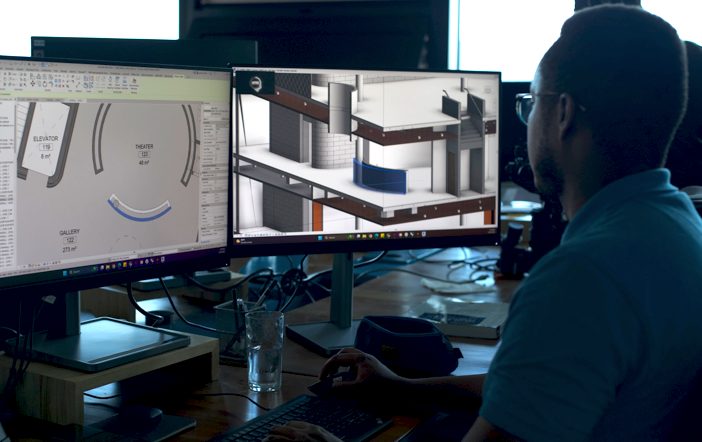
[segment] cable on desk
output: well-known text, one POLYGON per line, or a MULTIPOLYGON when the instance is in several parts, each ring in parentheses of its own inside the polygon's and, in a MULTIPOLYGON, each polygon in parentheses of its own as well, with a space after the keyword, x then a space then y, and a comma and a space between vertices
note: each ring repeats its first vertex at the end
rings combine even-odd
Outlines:
POLYGON ((451 274, 458 270, 462 269, 466 267, 470 268, 473 271, 468 275, 469 279, 473 279, 476 274, 482 272, 491 273, 497 271, 496 264, 499 258, 491 258, 488 257, 484 258, 480 258, 472 260, 461 261, 457 261, 449 265, 450 269, 447 274, 447 278, 449 278, 451 274), (482 263, 492 263, 487 265, 482 263))
POLYGON ((489 252, 482 252, 474 248, 460 247, 460 249, 464 255, 464 259, 430 259, 430 257, 425 258, 422 262, 432 264, 447 264, 452 265, 464 263, 481 260, 498 260, 500 256, 492 257, 485 255, 489 252), (466 250, 475 250, 479 252, 482 256, 478 258, 471 260, 466 250))
POLYGON ((427 279, 435 280, 440 282, 449 283, 470 283, 475 282, 486 279, 489 276, 485 275, 480 275, 479 277, 463 281, 455 281, 437 277, 432 275, 429 275, 414 271, 401 268, 393 267, 387 267, 383 268, 380 268, 369 270, 359 275, 359 277, 364 276, 367 274, 378 272, 399 272, 406 273, 421 277, 427 279))
POLYGON ((5 326, 0 326, 0 330, 4 330, 8 331, 14 335, 17 335, 18 333, 18 331, 9 327, 5 326))
POLYGON ((158 278, 164 292, 174 312, 179 318, 181 321, 190 326, 204 330, 222 334, 229 334, 233 332, 230 330, 223 330, 206 326, 201 324, 194 323, 186 319, 181 313, 175 304, 171 294, 166 285, 163 278, 158 278))
POLYGON ((16 336, 11 366, 9 370, 7 380, 6 380, 2 395, 3 399, 3 405, 5 405, 9 394, 16 386, 19 381, 17 379, 18 374, 17 365, 19 363, 21 368, 20 354, 19 349, 20 345, 21 331, 22 307, 22 301, 19 302, 18 309, 18 328, 15 332, 16 336))
POLYGON ((20 301, 18 308, 18 328, 15 330, 16 338, 12 362, 2 394, 3 406, 9 398, 8 395, 17 387, 22 380, 31 362, 31 357, 33 349, 33 341, 37 319, 41 312, 44 302, 51 302, 47 296, 41 298, 39 306, 32 308, 32 315, 29 329, 25 335, 25 339, 22 341, 22 336, 21 332, 22 324, 22 309, 23 301, 20 301))
POLYGON ((236 393, 228 393, 200 393, 192 395, 198 397, 204 397, 227 396, 235 396, 244 398, 251 402, 251 403, 265 411, 270 411, 270 408, 264 406, 254 400, 248 396, 244 394, 236 393))
POLYGON ((242 279, 231 285, 224 287, 212 287, 201 283, 196 279, 190 275, 186 274, 183 275, 186 279, 194 285, 204 290, 216 293, 226 293, 237 288, 252 279, 263 273, 273 274, 273 269, 269 268, 264 268, 251 273, 242 279))
POLYGON ((269 279, 268 279, 260 293, 254 307, 261 306, 265 302, 267 294, 268 294, 271 288, 275 285, 282 289, 276 278, 281 275, 273 273, 269 279))
MULTIPOLYGON (((288 298, 284 305, 282 302, 282 297, 277 309, 284 313, 300 293, 307 295, 311 302, 315 302, 316 300, 309 291, 309 286, 314 286, 320 288, 326 293, 331 294, 330 289, 314 281, 315 280, 332 272, 334 267, 309 275, 305 275, 304 270, 304 263, 309 255, 304 255, 300 261, 299 270, 292 269, 284 273, 280 283, 285 283, 281 287, 282 293, 286 293, 288 298)), ((383 258, 387 253, 387 251, 382 251, 377 256, 359 263, 354 263, 354 269, 362 267, 376 262, 383 258)))
MULTIPOLYGON (((164 292, 175 314, 186 324, 196 328, 217 333, 230 333, 232 332, 209 327, 191 322, 184 318, 176 306, 173 300, 170 292, 165 284, 163 278, 158 278, 164 292)), ((133 296, 132 286, 131 282, 127 284, 127 294, 130 301, 138 311, 146 317, 150 317, 157 320, 154 326, 155 327, 162 322, 163 317, 146 311, 140 306, 133 296)), ((245 278, 235 284, 235 285, 239 285, 256 277, 263 273, 267 273, 273 275, 272 269, 261 269, 249 275, 245 278)))
MULTIPOLYGON (((468 278, 468 282, 477 278, 483 279, 487 278, 489 273, 492 273, 497 269, 493 266, 482 266, 475 268, 469 273, 468 278), (486 274, 476 277, 475 275, 482 272, 486 274)), ((453 273, 458 270, 462 269, 464 267, 457 267, 450 270, 447 274, 447 279, 453 273)), ((463 283, 467 281, 451 281, 457 283, 463 283)))
POLYGON ((164 321, 164 317, 147 311, 142 308, 138 303, 134 297, 132 287, 132 283, 131 281, 126 284, 127 296, 130 302, 134 307, 138 311, 147 318, 150 318, 153 322, 152 327, 156 328, 164 321))
POLYGON ((177 308, 172 298, 171 294, 166 285, 162 277, 159 277, 158 279, 166 296, 169 301, 174 312, 184 323, 193 327, 208 331, 219 333, 227 333, 229 332, 199 324, 193 323, 187 320, 180 312, 177 308))
POLYGON ((485 276, 479 277, 475 275, 482 272, 491 273, 497 270, 496 264, 500 257, 491 257, 487 255, 487 253, 480 257, 470 259, 465 247, 460 248, 464 255, 464 259, 447 259, 425 260, 424 263, 439 264, 446 264, 449 269, 446 275, 447 280, 444 282, 461 283, 471 282, 475 280, 485 279, 485 276), (466 267, 472 269, 466 281, 456 281, 450 278, 453 273, 466 267))
POLYGON ((122 396, 122 394, 118 394, 107 396, 100 396, 92 394, 87 392, 83 392, 83 395, 94 399, 103 400, 107 400, 117 398, 122 396))
MULTIPOLYGON (((354 269, 369 265, 376 262, 380 260, 387 255, 388 251, 385 250, 376 256, 365 261, 358 263, 354 263, 353 267, 354 269)), ((333 267, 328 269, 324 270, 308 276, 303 282, 309 282, 322 276, 332 273, 333 267)))
POLYGON ((25 338, 25 347, 23 351, 25 352, 25 361, 24 366, 21 366, 18 381, 22 380, 31 362, 31 357, 33 350, 33 342, 34 336, 36 329, 36 322, 40 314, 45 302, 47 302, 47 297, 42 297, 40 302, 38 306, 32 310, 32 316, 30 329, 29 331, 28 338, 29 339, 25 338), (29 341, 28 348, 27 347, 27 341, 29 341))

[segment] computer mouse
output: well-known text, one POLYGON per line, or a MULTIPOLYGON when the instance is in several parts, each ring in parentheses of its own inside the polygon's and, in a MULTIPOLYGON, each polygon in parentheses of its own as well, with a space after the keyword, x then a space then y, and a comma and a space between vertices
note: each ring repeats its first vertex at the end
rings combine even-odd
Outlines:
POLYGON ((308 386, 308 390, 320 397, 325 397, 332 393, 334 383, 337 378, 340 378, 340 380, 345 382, 353 380, 355 378, 355 374, 349 371, 343 371, 345 372, 340 372, 320 380, 308 386))
POLYGON ((157 427, 161 420, 163 414, 162 409, 140 405, 130 405, 121 409, 118 415, 118 420, 120 428, 120 432, 124 434, 142 434, 150 432, 157 427))

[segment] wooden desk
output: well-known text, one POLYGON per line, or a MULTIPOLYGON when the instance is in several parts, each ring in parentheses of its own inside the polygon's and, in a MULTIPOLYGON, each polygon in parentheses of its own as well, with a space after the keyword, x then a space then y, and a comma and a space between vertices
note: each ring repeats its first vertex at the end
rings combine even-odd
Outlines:
MULTIPOLYGON (((367 315, 407 315, 412 306, 446 296, 432 293, 429 289, 421 285, 421 277, 405 273, 389 272, 354 289, 353 300, 354 319, 359 319, 367 315)), ((465 338, 451 338, 452 345, 461 349, 464 357, 459 362, 459 366, 453 374, 460 375, 482 373, 486 373, 497 347, 497 341, 465 338)), ((285 370, 289 372, 317 376, 326 358, 315 354, 298 344, 286 338, 284 350, 285 370)), ((330 298, 326 298, 286 313, 286 324, 296 324, 309 322, 328 321, 330 298)), ((419 262, 403 268, 423 274, 444 277, 448 269, 445 264, 438 264, 433 261, 465 258, 463 254, 457 250, 451 249, 431 257, 427 262, 419 262)), ((509 302, 519 281, 504 280, 496 282, 494 291, 490 292, 452 296, 467 300, 501 302, 509 302)), ((469 269, 454 273, 450 276, 457 280, 468 277, 469 269)))
POLYGON ((172 398, 165 404, 156 403, 152 405, 161 407, 164 413, 191 417, 197 420, 196 427, 177 436, 174 440, 179 441, 200 441, 207 440, 221 433, 241 425, 247 421, 266 412, 242 397, 234 396, 229 393, 238 393, 249 397, 267 408, 273 408, 301 394, 308 393, 306 386, 316 381, 314 377, 284 373, 281 391, 270 393, 261 393, 253 392, 248 389, 247 371, 245 367, 223 366, 220 370, 220 380, 205 386, 188 395, 181 394, 181 399, 172 398))
MULTIPOLYGON (((315 354, 288 339, 285 344, 283 387, 281 391, 273 393, 256 393, 248 390, 246 368, 220 365, 219 380, 207 383, 193 384, 192 373, 174 375, 168 383, 163 379, 155 379, 166 386, 154 394, 141 392, 138 403, 161 408, 167 414, 191 417, 197 419, 197 426, 177 436, 175 441, 197 441, 206 440, 241 424, 265 412, 244 398, 230 395, 236 393, 245 395, 267 407, 272 408, 301 394, 307 393, 307 386, 314 382, 326 358, 315 354)), ((420 284, 420 277, 403 273, 391 272, 363 284, 354 290, 354 315, 357 319, 369 314, 403 315, 407 313, 412 304, 420 303, 441 295, 433 294, 420 284)), ((495 340, 452 339, 453 344, 460 348, 464 356, 454 374, 469 374, 486 372, 497 347, 495 340)), ((287 323, 299 323, 317 321, 327 321, 329 317, 329 298, 286 313, 287 323)), ((500 281, 494 292, 461 296, 477 300, 508 301, 517 283, 513 281, 500 281)), ((394 426, 377 437, 376 441, 395 440, 416 424, 416 420, 398 417, 394 426)), ((435 264, 428 262, 421 262, 404 267, 417 272, 445 277, 448 270, 445 264, 435 264)), ((462 252, 453 250, 431 257, 429 261, 464 258, 462 252)), ((80 392, 101 383, 103 379, 78 385, 80 392)), ((469 269, 451 274, 455 278, 467 278, 469 269)), ((71 421, 81 420, 79 411, 72 411, 71 421)), ((323 265, 330 262, 327 257, 315 257, 314 261, 321 259, 323 265)), ((105 407, 101 407, 105 413, 115 413, 105 407)), ((92 405, 102 400, 89 400, 92 405)), ((213 372, 210 378, 215 378, 217 374, 213 372)), ((38 363, 34 368, 42 367, 38 363)))
MULTIPOLYGON (((248 390, 246 368, 240 367, 222 366, 219 381, 206 386, 181 401, 159 406, 167 413, 189 416, 197 419, 198 423, 196 428, 179 436, 175 440, 190 441, 207 439, 238 425, 263 413, 263 411, 243 398, 232 396, 202 396, 202 394, 225 393, 237 393, 246 395, 267 407, 274 407, 300 394, 308 393, 306 387, 314 382, 326 358, 313 353, 296 343, 286 339, 284 350, 284 374, 282 391, 274 393, 255 393, 248 390)), ((357 319, 369 314, 403 315, 407 313, 411 305, 429 300, 437 295, 420 285, 420 277, 401 273, 392 272, 356 288, 354 292, 354 315, 357 319)), ((497 347, 497 341, 459 338, 451 340, 465 355, 454 374, 470 374, 486 372, 497 347)), ((299 323, 329 320, 329 298, 317 302, 286 313, 286 323, 299 323)), ((494 292, 461 296, 484 301, 509 301, 518 282, 512 281, 499 281, 494 292)), ((378 436, 375 441, 394 441, 416 424, 416 420, 398 417, 394 426, 378 436)), ((444 276, 447 268, 439 264, 423 262, 406 267, 420 273, 444 276)), ((462 253, 448 251, 430 260, 462 258, 462 253)), ((468 269, 463 273, 453 273, 454 278, 466 277, 468 269)))
MULTIPOLYGON (((181 369, 181 374, 186 373, 193 379, 198 379, 202 382, 209 382, 217 379, 219 370, 218 359, 218 340, 198 335, 191 335, 191 341, 188 346, 94 373, 85 373, 38 362, 31 363, 22 381, 16 388, 17 407, 23 415, 34 417, 61 424, 84 424, 84 392, 98 387, 162 369, 181 369)), ((12 357, 0 355, 0 378, 3 384, 8 377, 12 364, 12 357)))

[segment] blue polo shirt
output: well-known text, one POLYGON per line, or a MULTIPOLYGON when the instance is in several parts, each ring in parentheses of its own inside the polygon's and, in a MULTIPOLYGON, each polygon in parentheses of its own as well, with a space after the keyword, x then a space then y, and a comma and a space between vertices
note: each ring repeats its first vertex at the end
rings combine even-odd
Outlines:
POLYGON ((668 169, 656 169, 625 177, 603 188, 578 211, 564 233, 561 245, 540 260, 514 296, 501 343, 487 375, 480 414, 492 424, 520 438, 539 441, 614 440, 657 440, 666 432, 681 397, 702 365, 702 222, 688 197, 670 184, 668 169))

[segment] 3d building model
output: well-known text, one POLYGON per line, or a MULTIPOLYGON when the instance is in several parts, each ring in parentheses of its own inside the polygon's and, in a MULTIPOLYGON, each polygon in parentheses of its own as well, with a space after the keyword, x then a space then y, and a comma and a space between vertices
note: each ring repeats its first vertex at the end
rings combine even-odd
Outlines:
POLYGON ((236 182, 235 229, 241 232, 290 232, 343 231, 400 226, 421 229, 423 225, 443 228, 496 225, 498 77, 479 73, 445 76, 436 74, 326 71, 321 73, 242 72, 236 74, 237 92, 236 182))

